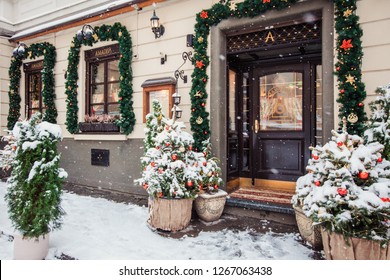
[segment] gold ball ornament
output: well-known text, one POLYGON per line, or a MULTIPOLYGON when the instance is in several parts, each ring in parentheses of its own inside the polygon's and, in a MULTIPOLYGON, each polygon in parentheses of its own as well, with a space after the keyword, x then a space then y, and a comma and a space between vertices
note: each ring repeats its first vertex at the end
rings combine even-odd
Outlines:
POLYGON ((120 37, 122 36, 122 32, 120 30, 118 33, 119 38, 120 37))
POLYGON ((348 122, 352 123, 353 124, 358 122, 358 116, 354 113, 350 113, 352 114, 349 114, 347 118, 348 122))
POLYGON ((203 118, 200 117, 200 116, 196 119, 196 123, 200 125, 201 124, 203 123, 203 118))
POLYGON ((209 171, 207 175, 209 177, 211 177, 213 173, 211 172, 213 171, 209 171))
POLYGON ((185 152, 185 147, 184 146, 180 146, 179 149, 180 152, 183 153, 185 152))

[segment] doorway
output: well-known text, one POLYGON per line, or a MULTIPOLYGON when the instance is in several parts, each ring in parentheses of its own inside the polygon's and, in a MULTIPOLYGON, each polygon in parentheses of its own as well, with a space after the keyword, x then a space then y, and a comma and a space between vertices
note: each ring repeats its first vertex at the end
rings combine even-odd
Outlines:
POLYGON ((282 47, 271 48, 266 51, 257 50, 228 54, 227 73, 227 131, 228 139, 227 144, 228 189, 247 188, 264 188, 294 192, 296 179, 306 173, 305 167, 310 156, 309 146, 319 144, 322 137, 322 83, 321 42, 314 39, 303 44, 288 44, 282 47))

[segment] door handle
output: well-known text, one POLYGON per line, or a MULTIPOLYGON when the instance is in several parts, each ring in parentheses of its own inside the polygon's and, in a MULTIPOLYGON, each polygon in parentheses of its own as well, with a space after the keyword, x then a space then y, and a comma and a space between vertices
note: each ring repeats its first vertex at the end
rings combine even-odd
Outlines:
POLYGON ((258 133, 260 128, 260 125, 258 120, 257 119, 255 120, 254 129, 255 133, 258 133))

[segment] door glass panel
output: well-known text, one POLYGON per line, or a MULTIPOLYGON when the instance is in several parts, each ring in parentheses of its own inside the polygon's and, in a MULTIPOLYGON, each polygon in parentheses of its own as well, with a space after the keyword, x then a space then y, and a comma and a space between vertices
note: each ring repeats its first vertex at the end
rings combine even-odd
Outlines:
POLYGON ((229 114, 228 127, 230 132, 236 131, 236 112, 235 108, 236 100, 236 74, 233 70, 229 70, 229 114))
POLYGON ((275 130, 292 131, 302 131, 302 73, 296 72, 283 72, 259 77, 260 95, 260 110, 259 114, 260 118, 260 130, 263 131, 275 130))
POLYGON ((315 138, 316 142, 315 144, 317 145, 321 145, 322 144, 323 132, 322 126, 323 122, 322 115, 323 117, 323 101, 322 103, 323 98, 322 89, 323 91, 322 74, 322 65, 316 65, 316 84, 315 82, 316 88, 316 134, 315 138))

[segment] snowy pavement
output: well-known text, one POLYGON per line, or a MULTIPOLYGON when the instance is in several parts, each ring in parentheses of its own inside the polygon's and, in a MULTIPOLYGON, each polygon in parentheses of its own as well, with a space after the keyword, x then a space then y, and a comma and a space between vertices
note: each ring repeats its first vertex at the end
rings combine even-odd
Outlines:
MULTIPOLYGON (((195 237, 185 235, 180 239, 163 236, 150 229, 146 222, 148 214, 147 208, 131 204, 113 202, 105 199, 82 196, 65 192, 63 196, 62 206, 66 212, 62 228, 50 234, 50 249, 47 259, 55 259, 63 254, 77 259, 92 260, 119 260, 123 259, 146 260, 160 260, 217 259, 240 259, 245 260, 268 259, 307 260, 312 259, 313 251, 299 243, 297 233, 280 234, 271 232, 261 233, 251 229, 243 230, 237 230, 223 229, 219 231, 204 231, 195 237)), ((13 243, 9 241, 9 235, 15 235, 8 217, 6 204, 4 200, 6 189, 6 183, 0 183, 0 259, 13 259, 13 243)))

